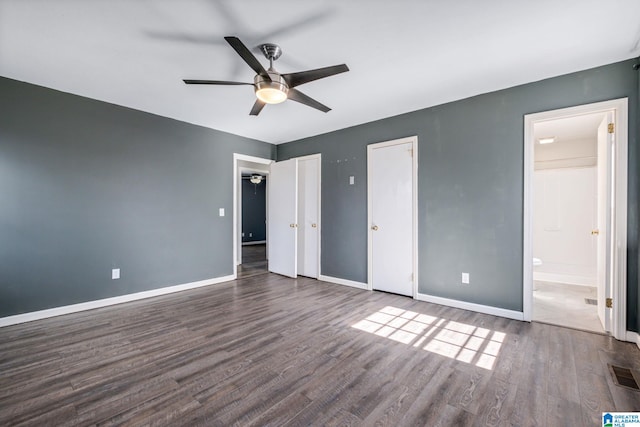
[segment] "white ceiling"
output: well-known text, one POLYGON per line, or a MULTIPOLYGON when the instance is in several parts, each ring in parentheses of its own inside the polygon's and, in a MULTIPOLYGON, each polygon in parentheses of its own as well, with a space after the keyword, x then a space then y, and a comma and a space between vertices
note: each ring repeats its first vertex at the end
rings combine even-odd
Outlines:
POLYGON ((0 75, 269 142, 282 143, 495 90, 640 56, 640 0, 483 0, 393 0, 346 1, 252 0, 0 0, 0 75), (239 36, 251 49, 264 41, 279 43, 285 52, 275 67, 284 73, 346 63, 352 71, 298 87, 303 92, 334 109, 326 114, 291 101, 266 107, 257 118, 247 115, 255 99, 250 86, 186 86, 182 78, 252 81, 253 72, 222 38, 227 35, 239 36))

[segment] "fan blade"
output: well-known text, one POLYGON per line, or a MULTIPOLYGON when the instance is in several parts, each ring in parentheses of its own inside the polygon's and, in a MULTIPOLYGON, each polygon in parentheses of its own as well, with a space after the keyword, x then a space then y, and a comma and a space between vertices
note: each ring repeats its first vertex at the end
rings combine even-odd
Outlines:
POLYGON ((249 85, 253 86, 255 84, 251 83, 237 82, 228 81, 206 80, 201 80, 183 79, 184 83, 189 84, 193 84, 216 85, 249 85))
POLYGON ((291 88, 316 80, 349 71, 349 68, 344 64, 332 66, 311 70, 286 74, 282 74, 282 76, 285 80, 290 88, 291 88))
POLYGON ((230 36, 225 37, 225 39, 231 46, 239 55, 255 72, 261 76, 267 81, 272 81, 269 75, 267 72, 257 59, 250 51, 240 40, 239 38, 230 36))
POLYGON ((298 102, 311 107, 317 109, 326 113, 332 109, 326 106, 306 95, 296 89, 290 88, 288 92, 288 99, 298 102))
POLYGON ((250 112, 250 115, 257 116, 261 111, 266 104, 260 100, 258 99, 257 99, 250 112))

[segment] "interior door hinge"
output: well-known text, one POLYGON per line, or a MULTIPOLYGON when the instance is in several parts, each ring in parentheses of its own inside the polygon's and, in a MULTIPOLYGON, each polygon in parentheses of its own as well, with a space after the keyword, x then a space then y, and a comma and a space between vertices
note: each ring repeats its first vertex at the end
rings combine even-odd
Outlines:
POLYGON ((610 134, 614 133, 615 129, 615 124, 613 123, 609 123, 608 126, 608 133, 610 133, 610 134))
POLYGON ((613 304, 613 302, 612 298, 606 298, 606 308, 612 308, 613 304))
POLYGON ((407 151, 409 151, 411 157, 413 157, 413 148, 411 148, 407 151))

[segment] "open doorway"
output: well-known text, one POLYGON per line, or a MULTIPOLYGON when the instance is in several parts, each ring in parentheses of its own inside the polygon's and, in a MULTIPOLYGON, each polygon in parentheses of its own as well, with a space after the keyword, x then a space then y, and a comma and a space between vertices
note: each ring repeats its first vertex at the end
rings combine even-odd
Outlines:
POLYGON ((239 254, 239 263, 237 271, 237 277, 247 277, 268 272, 267 257, 267 219, 266 215, 268 172, 264 170, 254 168, 240 167, 241 176, 240 193, 240 226, 241 250, 239 254))
POLYGON ((607 293, 605 289, 598 289, 598 278, 606 275, 607 263, 599 262, 598 255, 605 255, 602 246, 607 243, 606 226, 606 207, 608 203, 607 179, 609 175, 610 164, 607 154, 607 127, 610 120, 607 111, 555 119, 534 123, 533 238, 533 320, 600 333, 605 333, 605 325, 598 316, 599 291, 607 293))
POLYGON ((238 154, 234 155, 233 172, 234 195, 233 232, 233 260, 234 276, 239 277, 247 277, 267 272, 268 254, 267 246, 268 236, 267 225, 269 169, 273 160, 238 154))
POLYGON ((627 106, 626 99, 622 99, 529 115, 525 116, 525 135, 523 301, 524 319, 538 321, 601 333, 612 333, 617 339, 625 339, 626 286, 626 224, 627 106))

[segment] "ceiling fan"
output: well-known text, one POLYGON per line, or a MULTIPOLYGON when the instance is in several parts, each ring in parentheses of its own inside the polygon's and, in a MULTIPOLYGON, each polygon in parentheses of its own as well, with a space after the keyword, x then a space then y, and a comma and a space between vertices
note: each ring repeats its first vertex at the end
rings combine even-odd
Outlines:
POLYGON ((257 73, 252 83, 228 81, 183 79, 186 84, 220 85, 253 85, 257 99, 251 110, 250 115, 257 116, 266 104, 277 104, 289 99, 322 111, 326 113, 331 109, 299 91, 294 87, 313 81, 348 71, 350 69, 344 64, 299 72, 282 74, 274 69, 273 62, 281 56, 282 50, 278 45, 270 43, 260 45, 261 50, 270 63, 269 69, 265 70, 258 60, 238 38, 233 36, 226 36, 225 39, 246 63, 257 73))
POLYGON ((251 183, 256 184, 260 184, 267 177, 260 174, 253 173, 253 174, 245 176, 241 176, 243 180, 249 180, 251 183))

